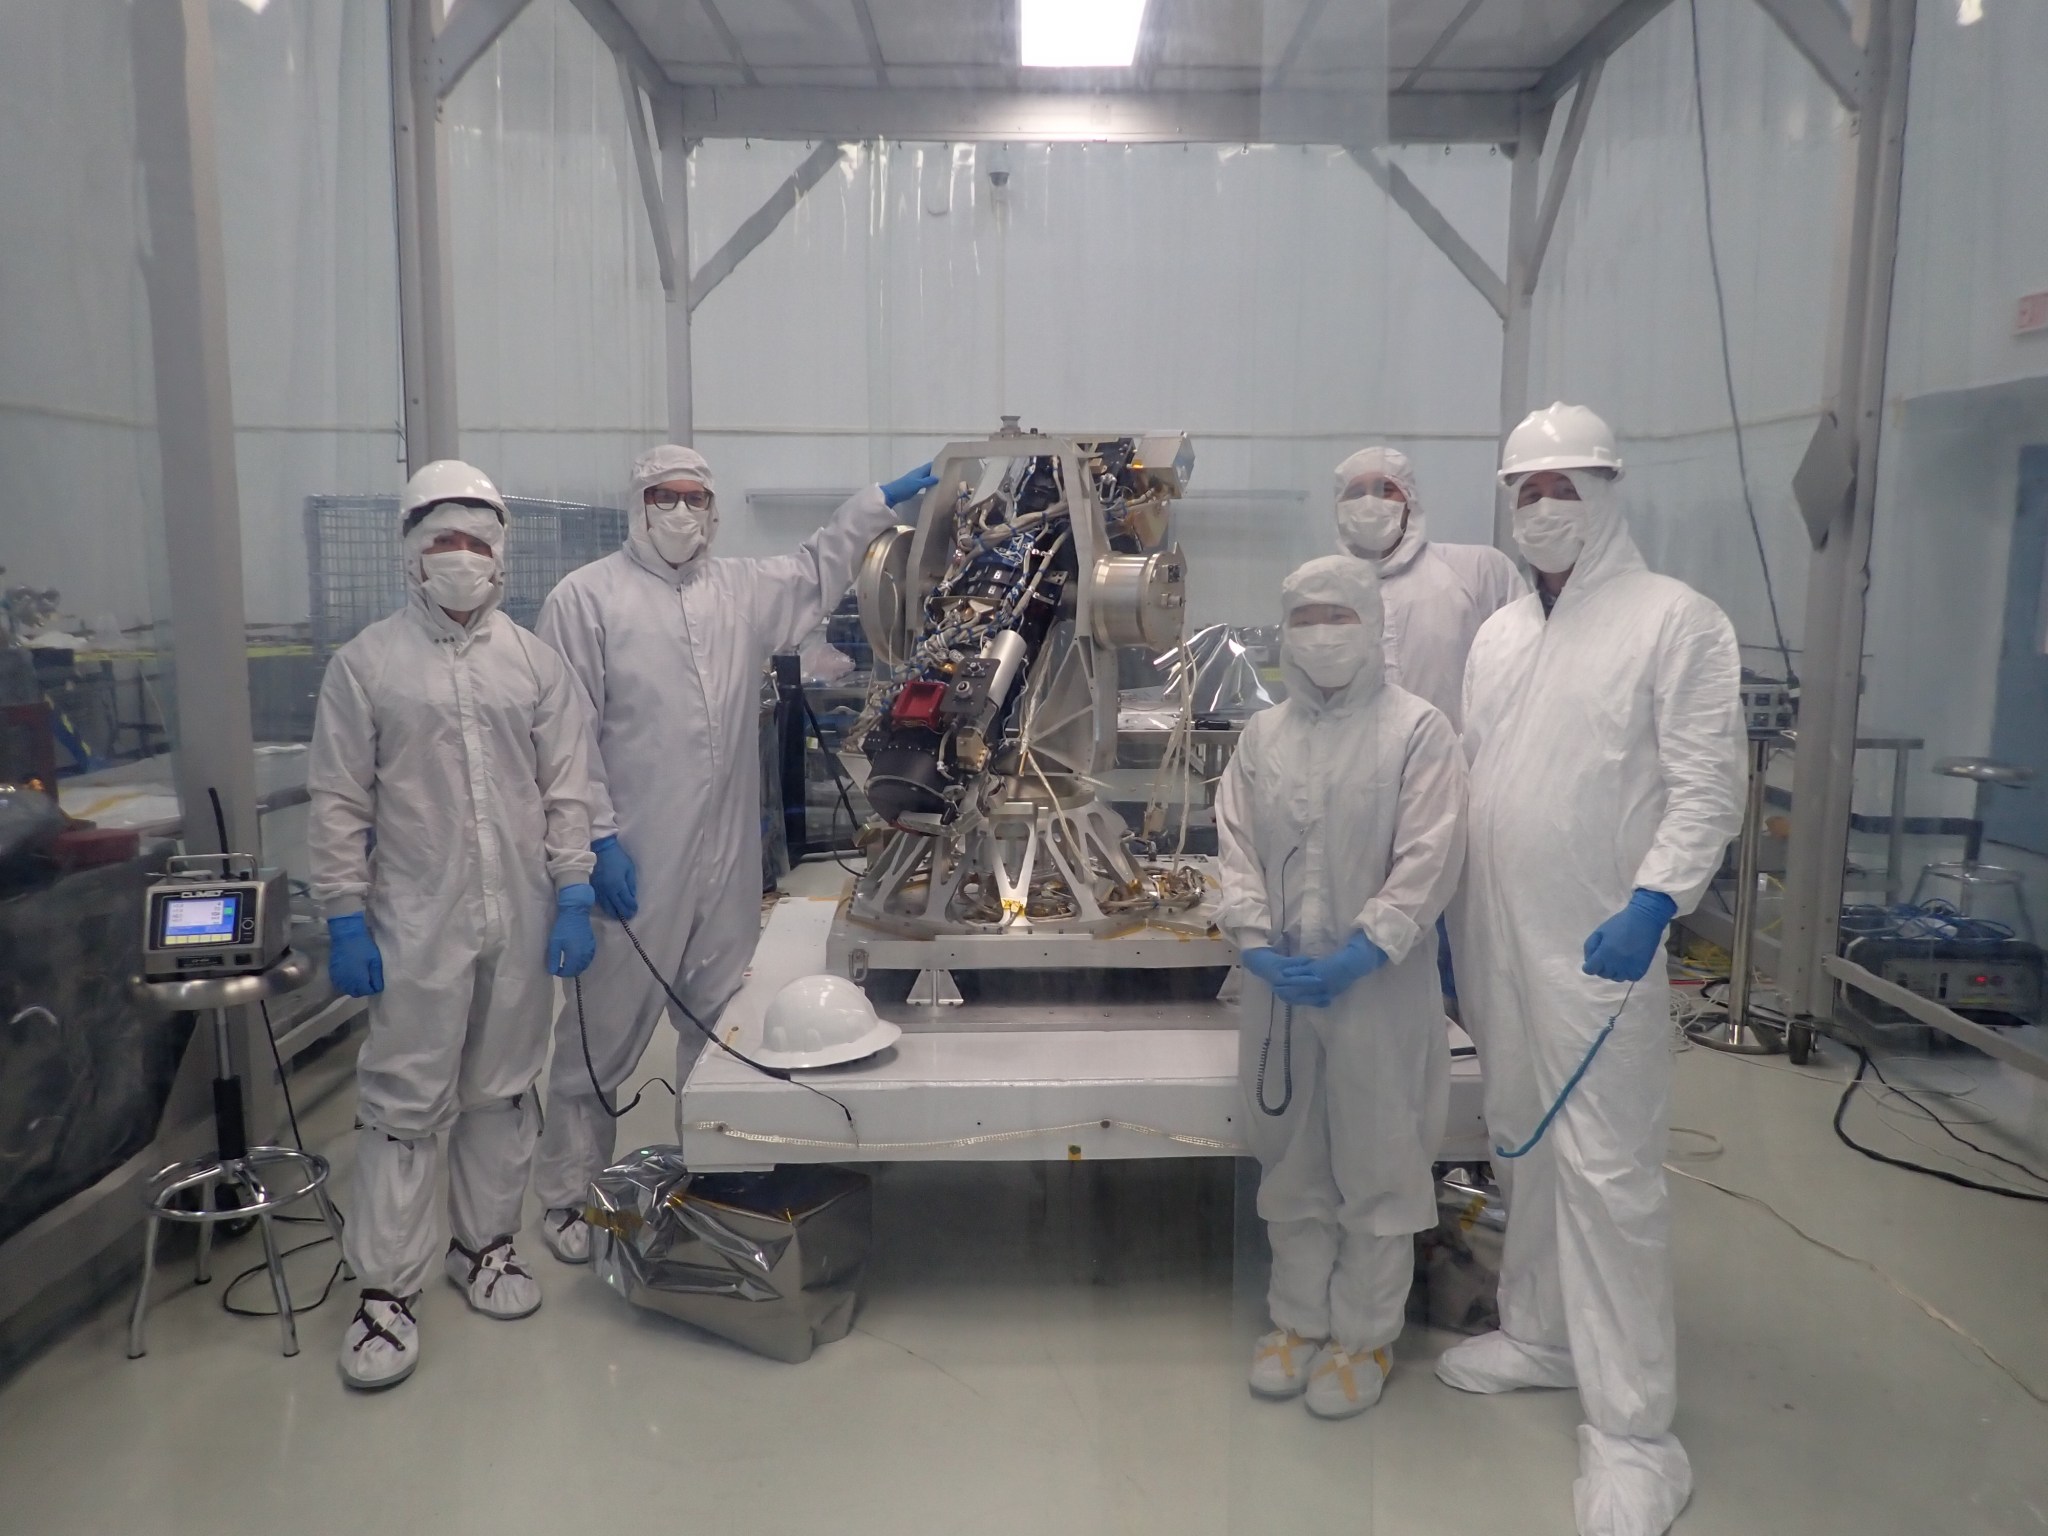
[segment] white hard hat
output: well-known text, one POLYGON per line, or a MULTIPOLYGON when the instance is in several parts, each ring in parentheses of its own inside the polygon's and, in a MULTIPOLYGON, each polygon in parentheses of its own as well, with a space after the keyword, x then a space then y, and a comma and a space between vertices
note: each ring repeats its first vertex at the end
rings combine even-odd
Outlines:
POLYGON ((899 1026, 880 1020, 863 990, 846 977, 832 974, 803 975, 783 987, 769 1003, 763 1021, 763 1044, 754 1057, 766 1066, 795 1069, 838 1065, 862 1059, 894 1044, 901 1034, 899 1026))
POLYGON ((1605 470, 1618 479, 1623 469, 1611 427, 1598 414, 1583 406, 1558 402, 1526 416, 1507 438, 1498 475, 1504 485, 1535 471, 1586 469, 1605 470))
POLYGON ((459 460, 436 460, 424 466, 408 480, 401 495, 401 530, 409 529, 416 515, 437 503, 449 501, 481 502, 496 509, 502 522, 509 522, 509 516, 504 500, 490 478, 474 466, 459 460))

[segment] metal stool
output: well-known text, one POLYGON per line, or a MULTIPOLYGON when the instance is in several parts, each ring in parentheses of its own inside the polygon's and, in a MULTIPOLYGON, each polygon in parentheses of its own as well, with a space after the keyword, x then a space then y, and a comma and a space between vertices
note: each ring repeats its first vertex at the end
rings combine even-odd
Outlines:
POLYGON ((343 1239, 339 1220, 325 1190, 331 1169, 324 1158, 296 1149, 246 1143, 239 1079, 234 1073, 227 1011, 298 989, 310 979, 314 969, 308 957, 289 950, 272 968, 258 975, 133 984, 136 1001, 167 1012, 212 1011, 216 1064, 214 1097, 217 1156, 171 1164, 152 1177, 143 1189, 147 1219, 142 1274, 130 1320, 128 1357, 145 1355, 144 1326, 160 1224, 166 1221, 197 1225, 199 1232, 195 1279, 202 1284, 210 1280, 212 1227, 218 1222, 254 1218, 261 1229, 285 1357, 299 1353, 295 1325, 272 1214, 302 1199, 312 1197, 339 1249, 343 1239), (215 1209, 215 1192, 223 1187, 245 1197, 230 1209, 215 1209), (293 1187, 275 1190, 266 1175, 280 1169, 297 1174, 293 1187), (180 1202, 196 1190, 199 1207, 188 1209, 180 1202))

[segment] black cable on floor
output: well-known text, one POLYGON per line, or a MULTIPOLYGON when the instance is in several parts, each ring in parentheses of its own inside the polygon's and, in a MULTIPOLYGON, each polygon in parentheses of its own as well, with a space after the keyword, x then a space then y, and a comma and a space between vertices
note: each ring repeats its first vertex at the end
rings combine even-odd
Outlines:
POLYGON ((1964 1137, 1928 1105, 1906 1090, 1898 1087, 1887 1079, 1873 1056, 1870 1060, 1871 1071, 1884 1086, 1894 1094, 1912 1104, 1949 1137, 1969 1149, 2043 1183, 2048 1183, 2048 1174, 2044 1174, 2024 1163, 1996 1152, 1964 1137))
MULTIPOLYGON (((237 1287, 257 1275, 267 1273, 267 1259, 242 1271, 231 1280, 221 1293, 222 1310, 237 1317, 266 1318, 278 1316, 275 1309, 250 1308, 233 1305, 231 1299, 237 1287)), ((295 1318, 307 1314, 325 1304, 342 1272, 345 1261, 338 1258, 317 1299, 303 1306, 292 1302, 292 1311, 295 1318)), ((281 1266, 293 1256, 333 1241, 332 1236, 325 1236, 281 1252, 279 1257, 281 1266)))
POLYGON ((1860 1047, 1854 1047, 1859 1059, 1857 1073, 1846 1083, 1832 1121, 1835 1134, 1844 1145, 1872 1160, 1890 1166, 1934 1178, 1955 1186, 2027 1202, 2048 1204, 2048 1195, 1986 1184, 1961 1175, 1891 1156, 1854 1140, 1846 1131, 1844 1121, 1850 1101, 1872 1067, 1871 1055, 1860 1047))

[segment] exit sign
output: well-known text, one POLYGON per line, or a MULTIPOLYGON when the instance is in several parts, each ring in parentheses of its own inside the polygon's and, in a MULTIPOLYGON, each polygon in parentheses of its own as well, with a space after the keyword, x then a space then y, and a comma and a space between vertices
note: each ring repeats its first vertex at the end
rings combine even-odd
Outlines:
POLYGON ((2017 307, 2014 334, 2019 335, 2048 330, 2048 291, 2027 294, 2019 299, 2017 307))

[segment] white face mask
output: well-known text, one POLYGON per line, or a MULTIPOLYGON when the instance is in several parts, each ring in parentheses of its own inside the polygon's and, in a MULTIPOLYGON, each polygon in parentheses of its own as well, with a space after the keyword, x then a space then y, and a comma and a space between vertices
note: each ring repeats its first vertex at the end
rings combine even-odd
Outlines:
POLYGON ((1363 558, 1378 559, 1389 554, 1402 536, 1408 507, 1406 503, 1389 498, 1369 496, 1340 499, 1337 503, 1336 518, 1341 540, 1351 552, 1363 558))
POLYGON ((492 596, 497 585, 498 567, 494 557, 464 550, 425 553, 421 557, 423 585, 430 600, 445 610, 453 612, 471 612, 485 604, 492 596))
POLYGON ((1551 574, 1567 572, 1574 567, 1583 548, 1586 535, 1586 508, 1584 502, 1546 497, 1513 511, 1512 535, 1523 555, 1536 570, 1551 574))
POLYGON ((1369 633, 1362 623, 1289 627, 1283 633, 1283 648, 1289 659, 1319 687, 1329 690, 1345 687, 1354 680, 1377 646, 1378 637, 1369 633))
POLYGON ((649 540, 658 555, 671 565, 680 566, 687 564, 708 548, 715 525, 715 507, 699 512, 680 502, 676 507, 667 509, 645 505, 649 540))

